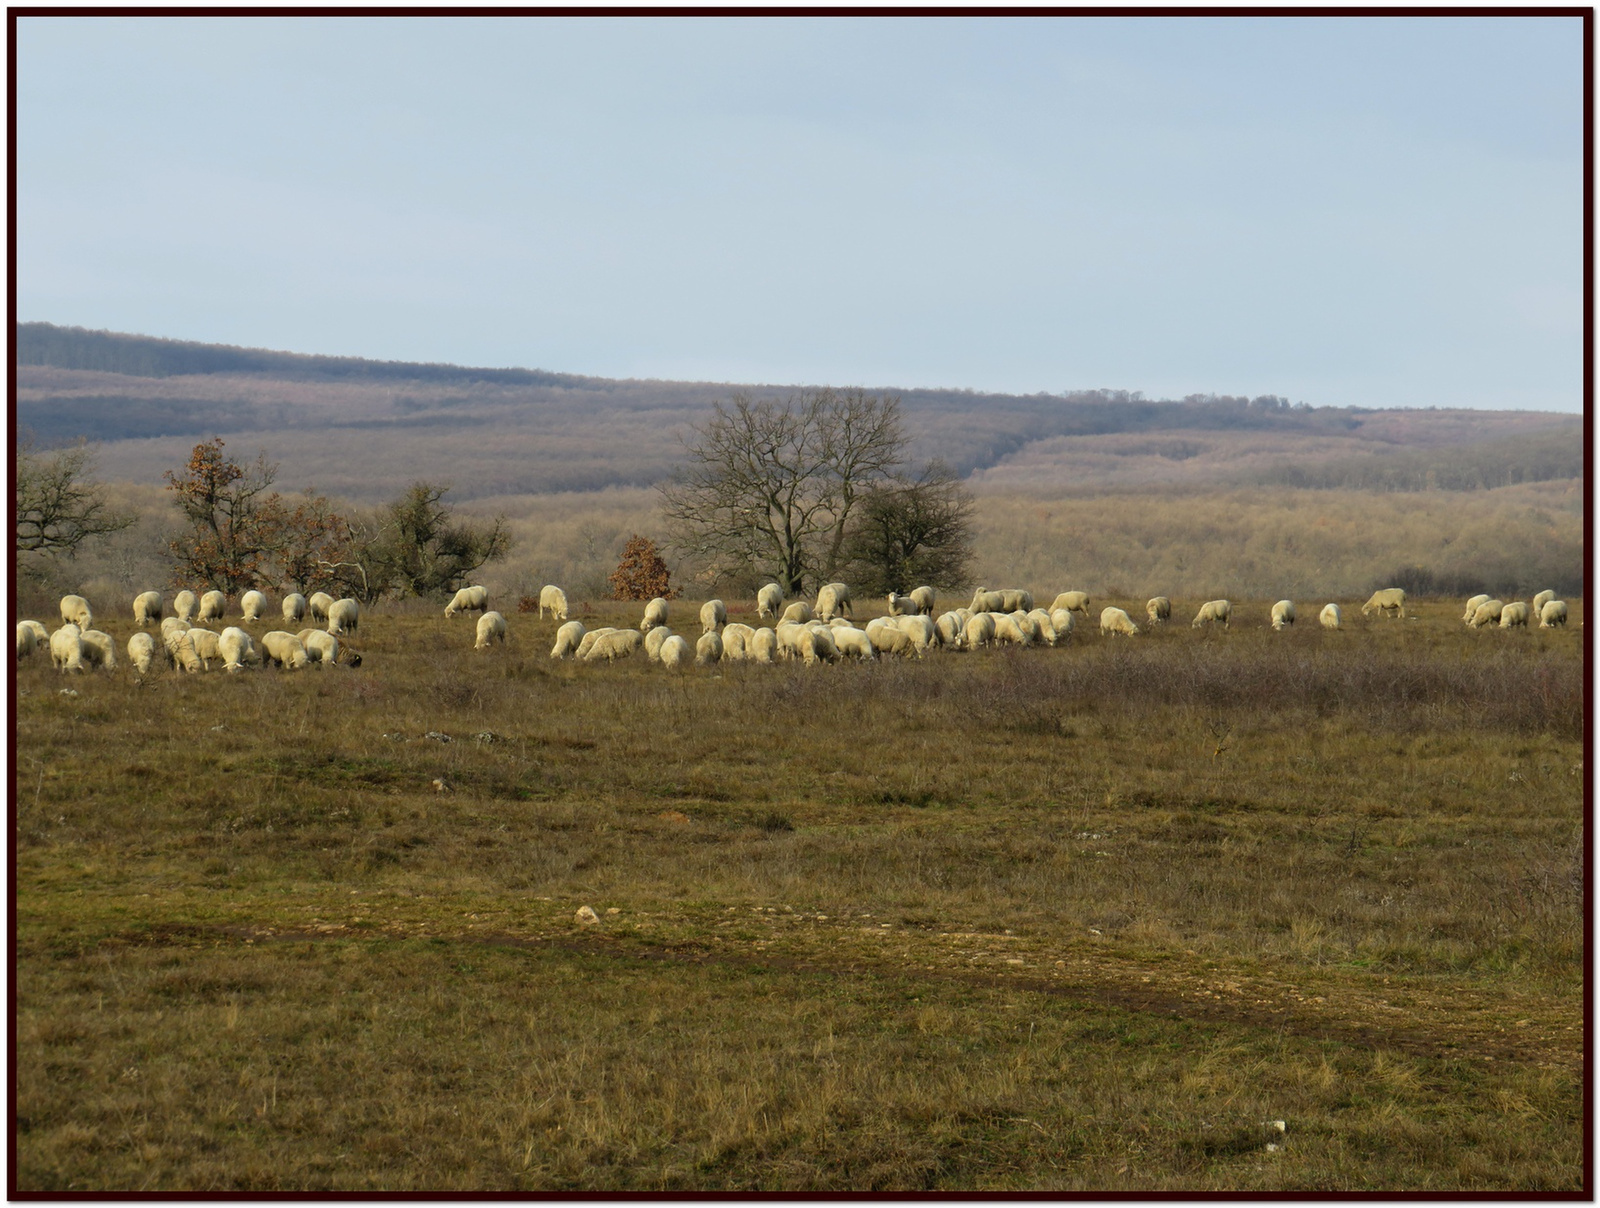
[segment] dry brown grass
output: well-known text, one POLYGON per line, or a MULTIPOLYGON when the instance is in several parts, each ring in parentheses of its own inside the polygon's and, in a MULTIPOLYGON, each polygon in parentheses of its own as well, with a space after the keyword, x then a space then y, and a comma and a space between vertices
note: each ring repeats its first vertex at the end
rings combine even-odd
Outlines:
MULTIPOLYGON (((1582 1177, 1582 601, 1567 632, 1465 632, 1456 602, 1422 603, 1418 620, 1270 633, 1263 601, 1244 602, 1231 634, 1174 627, 1129 641, 1083 637, 1066 648, 827 668, 729 666, 674 676, 641 661, 605 667, 550 663, 551 623, 512 614, 509 648, 474 654, 469 622, 380 610, 363 617, 359 671, 60 679, 37 661, 18 669, 18 1189, 25 1190, 921 1189, 1577 1191, 1582 1177), (572 921, 580 903, 600 911, 593 928, 572 921)), ((586 622, 630 623, 635 607, 593 604, 586 622)))

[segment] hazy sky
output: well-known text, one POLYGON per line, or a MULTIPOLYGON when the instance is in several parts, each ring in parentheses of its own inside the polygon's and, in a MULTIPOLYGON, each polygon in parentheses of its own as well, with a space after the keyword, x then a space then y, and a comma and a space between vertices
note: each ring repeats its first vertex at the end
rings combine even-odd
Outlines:
POLYGON ((296 351, 643 377, 1043 391, 1110 386, 1158 395, 1271 392, 1317 404, 1582 408, 1582 26, 1579 18, 121 18, 23 17, 16 42, 19 318, 296 351))

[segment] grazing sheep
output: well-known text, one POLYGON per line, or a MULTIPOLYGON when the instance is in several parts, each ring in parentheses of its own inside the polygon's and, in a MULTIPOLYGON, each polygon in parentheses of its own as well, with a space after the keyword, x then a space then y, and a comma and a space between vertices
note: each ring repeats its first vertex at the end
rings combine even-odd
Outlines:
POLYGON ((744 623, 734 622, 726 625, 721 632, 724 649, 723 656, 725 660, 742 661, 749 657, 748 644, 756 631, 744 623))
POLYGON ((302 594, 295 591, 284 596, 281 605, 281 611, 284 622, 291 624, 297 624, 304 620, 308 609, 308 603, 306 597, 302 594))
POLYGON ((994 644, 996 637, 996 627, 993 614, 986 612, 976 612, 968 621, 963 634, 962 647, 968 650, 976 650, 982 647, 994 644))
POLYGON ((995 645, 1008 644, 1026 647, 1034 644, 1031 630, 1020 625, 1015 614, 1003 613, 988 614, 993 624, 995 645))
POLYGON ((1295 621, 1295 608, 1293 602, 1288 600, 1280 600, 1273 605, 1270 613, 1271 625, 1274 630, 1281 630, 1287 626, 1292 626, 1295 621))
POLYGON ((267 608, 267 597, 261 591, 253 590, 245 593, 240 600, 240 604, 243 620, 247 623, 259 620, 267 608))
POLYGON ((641 634, 659 626, 667 624, 669 617, 669 608, 667 599, 657 597, 648 602, 645 609, 643 618, 638 628, 641 634))
POLYGON ((1192 627, 1199 627, 1204 624, 1219 622, 1226 628, 1230 628, 1231 610, 1231 603, 1225 599, 1207 601, 1201 606, 1192 623, 1192 627))
POLYGON ((840 657, 852 657, 862 660, 871 661, 876 659, 876 651, 870 638, 865 631, 853 627, 837 628, 832 636, 840 657))
POLYGON ((308 652, 297 636, 283 631, 271 631, 264 635, 261 641, 261 649, 265 663, 293 670, 304 669, 310 661, 308 652))
POLYGON ((696 645, 695 662, 700 665, 706 665, 719 662, 723 655, 723 644, 720 636, 715 631, 707 631, 699 639, 696 645))
POLYGON ((920 614, 926 616, 932 616, 934 611, 936 596, 935 590, 930 586, 925 585, 914 588, 910 594, 911 599, 916 602, 920 614))
POLYGON ((1540 616, 1543 608, 1546 603, 1556 598, 1556 594, 1553 590, 1547 589, 1540 592, 1533 597, 1531 604, 1531 615, 1540 616))
POLYGON ((686 667, 692 657, 691 649, 686 639, 679 635, 669 635, 663 642, 659 650, 659 662, 670 668, 686 667))
POLYGON ((110 635, 101 631, 89 629, 81 632, 80 638, 84 661, 88 666, 113 671, 116 667, 115 641, 110 635))
POLYGON ((939 616, 935 623, 942 645, 954 649, 960 647, 964 623, 958 614, 954 611, 947 611, 939 616))
POLYGON ((848 586, 842 583, 830 583, 821 587, 818 591, 815 615, 823 621, 828 621, 839 615, 848 616, 851 610, 852 597, 848 586))
POLYGON ((794 623, 803 624, 812 620, 814 615, 811 607, 806 601, 796 601, 788 606, 784 611, 779 623, 794 623))
POLYGON ((50 648, 53 666, 60 672, 85 672, 83 644, 81 638, 82 630, 75 624, 67 623, 50 635, 50 648))
POLYGON ((585 628, 581 621, 572 620, 558 627, 554 644, 550 654, 551 658, 564 659, 576 652, 585 635, 585 628))
POLYGON ((832 631, 825 626, 815 627, 801 626, 798 638, 799 653, 806 665, 813 665, 819 661, 831 663, 837 661, 839 657, 838 649, 832 638, 832 631))
POLYGON ((1405 619, 1404 607, 1406 596, 1405 590, 1398 588, 1377 589, 1362 608, 1363 616, 1370 616, 1372 611, 1376 609, 1386 616, 1392 613, 1396 618, 1405 619))
POLYGON ((1003 589, 1000 593, 1002 597, 1001 607, 997 611, 1008 613, 1022 612, 1026 613, 1034 607, 1034 598, 1031 592, 1024 589, 1003 589))
POLYGON ((1342 625, 1342 615, 1337 603, 1330 602, 1324 606, 1319 615, 1320 624, 1325 628, 1332 629, 1340 629, 1342 625))
POLYGON ((1074 590, 1061 593, 1054 600, 1049 610, 1052 614, 1059 610, 1064 610, 1082 615, 1086 620, 1089 616, 1090 596, 1087 592, 1074 590))
POLYGON ((328 617, 327 632, 336 635, 343 635, 357 630, 359 626, 359 604, 354 598, 344 598, 336 601, 328 607, 328 617))
MULTIPOLYGON (((220 635, 210 630, 198 627, 192 627, 182 632, 182 636, 187 638, 190 646, 200 663, 202 669, 209 670, 210 661, 224 659, 220 646, 220 635)), ((174 648, 169 641, 169 649, 174 648)))
POLYGON ((328 611, 335 602, 334 598, 326 593, 319 591, 310 596, 308 603, 311 618, 313 622, 327 623, 328 618, 328 611))
POLYGON ((659 652, 662 645, 672 634, 671 628, 663 625, 655 628, 645 635, 645 649, 648 657, 653 661, 659 661, 659 652))
POLYGON ((1472 627, 1479 628, 1498 623, 1505 605, 1497 599, 1490 599, 1478 607, 1471 622, 1472 627))
POLYGON ((992 592, 980 586, 975 591, 969 607, 972 614, 986 613, 1001 610, 1004 602, 1003 592, 996 591, 992 592))
POLYGON ((776 654, 783 659, 790 659, 798 656, 802 653, 800 639, 801 634, 806 631, 805 625, 795 622, 781 621, 776 628, 776 654))
POLYGON ((189 621, 195 617, 198 606, 198 598, 193 591, 185 589, 181 591, 175 596, 173 604, 173 615, 182 620, 189 621))
POLYGON ((574 656, 579 660, 587 660, 588 654, 600 637, 618 631, 609 627, 601 627, 585 632, 580 641, 574 656))
POLYGON ((940 640, 936 626, 931 618, 920 615, 895 618, 894 625, 910 639, 917 657, 923 657, 929 648, 938 646, 940 640))
POLYGON ((746 643, 750 658, 757 663, 772 663, 777 653, 777 635, 773 629, 763 627, 755 630, 746 643))
POLYGON ((603 658, 609 663, 617 659, 631 656, 643 647, 644 635, 635 629, 616 630, 601 635, 591 648, 586 657, 587 661, 598 661, 603 658))
POLYGON ((1171 602, 1169 598, 1164 596, 1156 596, 1147 601, 1146 610, 1148 623, 1152 626, 1166 623, 1170 620, 1171 612, 1171 602))
POLYGON ((703 604, 700 610, 700 619, 704 633, 718 633, 726 623, 727 614, 724 602, 719 599, 712 599, 703 604))
POLYGON ((1035 630, 1035 639, 1048 646, 1055 647, 1058 643, 1061 636, 1056 629, 1051 619, 1049 612, 1041 608, 1035 608, 1027 614, 1029 620, 1033 623, 1035 630))
POLYGON ((769 618, 776 617, 779 609, 783 604, 784 594, 780 585, 776 583, 769 583, 758 590, 757 594, 758 618, 769 618))
POLYGON ((1102 636, 1115 635, 1131 636, 1140 632, 1139 628, 1122 608, 1107 607, 1102 610, 1100 618, 1100 631, 1102 636))
POLYGON ((1526 628, 1529 617, 1529 606, 1526 602, 1516 601, 1503 605, 1499 623, 1502 628, 1522 627, 1526 628))
POLYGON ((37 647, 37 637, 34 631, 26 622, 21 622, 16 629, 16 657, 19 661, 32 655, 37 647))
POLYGON ((559 622, 567 622, 569 615, 567 595, 559 586, 546 585, 541 587, 539 615, 542 620, 547 609, 549 610, 553 619, 559 622))
POLYGON ((188 628, 180 622, 173 628, 169 630, 165 628, 167 623, 176 621, 176 618, 168 618, 164 624, 162 642, 170 660, 184 672, 189 673, 207 670, 207 665, 198 654, 190 634, 195 631, 188 628))
POLYGON ((218 636, 218 651, 224 662, 224 669, 231 673, 240 671, 247 665, 257 665, 262 661, 260 652, 247 632, 237 627, 227 627, 218 636))
POLYGON ((1075 628, 1076 616, 1073 611, 1062 608, 1049 610, 1049 618, 1057 633, 1058 639, 1070 636, 1075 628))
POLYGON ((141 631, 133 634, 128 640, 127 649, 129 661, 140 676, 147 675, 158 649, 155 639, 151 634, 141 631))
POLYGON ((891 590, 887 597, 889 614, 892 618, 904 615, 918 615, 922 612, 917 601, 911 595, 901 595, 891 590))
MULTIPOLYGON (((320 629, 306 628, 295 635, 305 650, 308 660, 320 669, 338 663, 340 648, 337 638, 320 629)), ((358 655, 355 662, 359 663, 358 655)))
POLYGON ((222 591, 210 590, 201 595, 198 618, 201 623, 211 620, 222 620, 225 614, 226 602, 226 596, 222 591))
POLYGON ((1486 594, 1480 594, 1472 597, 1467 601, 1463 621, 1468 626, 1472 625, 1477 608, 1489 601, 1491 597, 1486 594))
POLYGON ((19 629, 26 627, 33 633, 35 641, 35 649, 48 649, 49 643, 49 632, 42 623, 35 620, 24 620, 19 623, 19 629))
MULTIPOLYGON (((484 585, 469 585, 458 590, 444 609, 444 617, 452 618, 461 612, 476 611, 481 614, 488 611, 488 591, 484 585)), ((544 612, 541 606, 541 619, 544 612)), ((541 605, 543 601, 541 592, 541 605)))
POLYGON ((477 622, 474 649, 487 649, 494 641, 504 645, 506 641, 506 621, 503 615, 497 611, 490 610, 483 613, 477 622))
POLYGON ((1539 628, 1552 628, 1567 625, 1568 607, 1566 602, 1558 599, 1552 599, 1545 602, 1539 613, 1539 628))
POLYGON ((92 612, 86 599, 77 595, 67 595, 60 600, 60 613, 64 624, 76 625, 80 631, 92 627, 92 612))
POLYGON ((153 590, 138 594, 133 601, 133 616, 136 624, 142 627, 148 623, 159 624, 163 618, 164 600, 161 592, 153 590))

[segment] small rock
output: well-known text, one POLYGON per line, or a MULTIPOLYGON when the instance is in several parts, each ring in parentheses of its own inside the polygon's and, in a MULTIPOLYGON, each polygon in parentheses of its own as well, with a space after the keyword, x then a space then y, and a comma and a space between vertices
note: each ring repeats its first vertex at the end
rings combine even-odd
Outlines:
POLYGON ((225 731, 227 728, 225 724, 220 724, 210 728, 211 732, 218 732, 225 731))
POLYGON ((474 736, 477 742, 486 744, 505 741, 504 737, 490 730, 480 732, 474 736))
POLYGON ((577 911, 575 917, 575 921, 582 925, 592 925, 598 923, 599 918, 593 908, 587 905, 583 905, 577 911))
POLYGON ((72 689, 61 689, 58 694, 65 696, 74 697, 79 696, 79 691, 72 689))
POLYGON ((405 736, 400 733, 385 733, 381 736, 386 740, 400 742, 406 741, 405 736))
POLYGON ((451 791, 450 787, 441 779, 435 779, 431 782, 433 788, 436 793, 445 793, 451 791))
POLYGON ((1266 1126, 1274 1129, 1280 1133, 1286 1133, 1286 1121, 1279 1119, 1265 1122, 1266 1126))
POLYGON ((1265 1147, 1265 1151, 1271 1153, 1280 1151, 1282 1147, 1275 1143, 1268 1143, 1265 1147))
POLYGON ((688 816, 679 811, 674 810, 662 811, 656 816, 664 821, 680 824, 688 824, 690 820, 688 816))
POLYGON ((454 741, 452 737, 446 733, 435 731, 429 731, 423 737, 444 743, 448 743, 454 741))

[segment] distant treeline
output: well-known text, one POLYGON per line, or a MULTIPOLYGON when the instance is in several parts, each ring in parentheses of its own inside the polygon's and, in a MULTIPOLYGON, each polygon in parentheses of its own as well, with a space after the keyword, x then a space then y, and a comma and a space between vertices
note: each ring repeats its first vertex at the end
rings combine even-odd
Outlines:
POLYGON ((1584 447, 1581 424, 1576 419, 1569 425, 1546 431, 1508 436, 1472 444, 1429 449, 1398 449, 1384 454, 1332 459, 1321 462, 1285 463, 1252 476, 1254 483, 1318 489, 1351 489, 1398 492, 1430 490, 1485 490, 1520 484, 1582 477, 1584 473, 1584 447))

